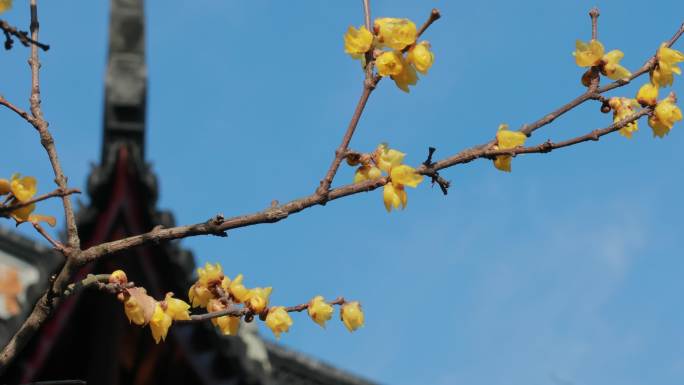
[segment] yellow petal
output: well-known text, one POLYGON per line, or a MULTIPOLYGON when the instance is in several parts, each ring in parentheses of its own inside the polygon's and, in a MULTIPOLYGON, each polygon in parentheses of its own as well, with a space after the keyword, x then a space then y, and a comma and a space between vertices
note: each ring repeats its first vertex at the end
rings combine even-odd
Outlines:
POLYGON ((249 308, 256 313, 261 313, 268 305, 270 295, 272 291, 272 287, 262 288, 258 287, 249 291, 248 296, 246 303, 249 308))
POLYGON ((604 48, 602 44, 597 40, 591 40, 588 44, 578 40, 576 42, 576 50, 572 53, 575 57, 577 65, 581 67, 588 67, 595 66, 599 64, 601 59, 604 54, 604 48))
POLYGON ((11 189, 14 196, 21 202, 26 202, 30 200, 35 194, 37 190, 37 180, 33 177, 27 176, 22 178, 18 174, 12 175, 11 185, 11 189))
POLYGON ((376 58, 375 64, 377 68, 379 76, 386 76, 397 75, 401 74, 404 69, 403 60, 401 53, 397 51, 388 51, 390 52, 385 52, 376 58))
POLYGON ((351 26, 350 26, 344 36, 344 48, 345 52, 355 58, 359 58, 365 53, 369 51, 372 45, 373 40, 373 36, 370 31, 368 31, 364 25, 357 29, 351 26))
POLYGON ((431 67, 434 61, 434 54, 430 50, 430 43, 424 41, 417 44, 411 48, 408 52, 407 58, 408 62, 412 64, 419 73, 426 74, 431 67))
POLYGON ((9 181, 6 179, 4 179, 0 178, 0 195, 4 195, 8 194, 11 190, 11 186, 9 181))
POLYGON ((417 173, 415 169, 409 166, 405 165, 398 165, 400 166, 392 167, 390 175, 393 183, 398 184, 409 186, 415 188, 418 184, 422 182, 423 176, 417 173))
POLYGON ((402 50, 416 41, 417 35, 417 29, 415 24, 411 21, 407 19, 391 18, 379 18, 374 21, 374 26, 377 32, 380 43, 395 50, 402 50))
POLYGON ((238 274, 235 279, 233 279, 229 286, 229 291, 231 295, 232 295, 236 302, 241 303, 246 301, 249 297, 249 290, 242 284, 243 278, 242 274, 238 274))
POLYGON ((325 326, 325 322, 331 319, 333 311, 333 307, 324 301, 324 298, 321 296, 316 296, 309 302, 308 313, 312 320, 324 328, 325 326))
POLYGON ((166 337, 169 329, 172 323, 172 317, 167 314, 162 310, 160 305, 157 304, 154 311, 152 318, 149 323, 152 334, 154 339, 157 344, 162 340, 163 341, 166 337))
POLYGON ((497 144, 500 149, 511 149, 520 146, 524 145, 527 137, 524 133, 516 131, 511 131, 505 128, 501 129, 501 125, 499 129, 496 136, 497 140, 497 144))
POLYGON ((408 63, 402 56, 401 59, 401 66, 402 70, 399 74, 391 76, 398 88, 399 88, 405 92, 409 93, 409 85, 413 85, 417 84, 418 78, 415 68, 408 63))
POLYGON ((190 318, 189 311, 190 305, 183 301, 179 299, 173 297, 173 293, 167 293, 164 301, 166 305, 166 309, 165 312, 174 320, 189 320, 190 318))
MULTIPOLYGON (((392 208, 398 208, 401 203, 402 205, 402 200, 400 195, 400 191, 404 189, 400 185, 394 186, 392 182, 388 182, 384 187, 383 192, 383 199, 385 207, 387 212, 391 212, 392 208)), ((405 203, 403 205, 405 208, 405 203)))
POLYGON ((509 172, 511 172, 511 163, 512 157, 508 155, 498 155, 494 160, 494 166, 498 169, 502 171, 509 172))
POLYGON ((400 165, 403 161, 406 154, 397 150, 393 149, 389 149, 387 144, 383 143, 378 146, 375 153, 375 160, 379 168, 383 171, 389 173, 392 167, 400 165))
POLYGON ((282 332, 287 332, 293 323, 291 318, 285 309, 281 306, 277 306, 269 309, 265 322, 266 326, 270 328, 275 335, 278 340, 282 332))
POLYGON ((0 0, 0 13, 4 12, 8 10, 12 7, 12 0, 0 0))
POLYGON ((654 85, 650 82, 643 85, 638 91, 636 99, 640 105, 644 106, 656 106, 659 90, 658 86, 654 85))
POLYGON ((364 325, 364 315, 361 309, 359 302, 351 302, 349 303, 345 303, 341 308, 341 317, 344 324, 347 329, 352 332, 364 325))
POLYGON ((44 215, 38 214, 32 214, 28 216, 28 221, 34 224, 39 224, 40 222, 44 222, 48 224, 49 226, 54 227, 56 226, 56 218, 53 216, 44 215))

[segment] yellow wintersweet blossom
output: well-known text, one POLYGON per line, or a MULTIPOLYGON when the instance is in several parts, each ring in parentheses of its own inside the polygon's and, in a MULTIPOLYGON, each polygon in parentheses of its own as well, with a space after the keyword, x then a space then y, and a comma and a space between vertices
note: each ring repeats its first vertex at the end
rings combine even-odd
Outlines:
POLYGON ((8 10, 12 7, 12 0, 0 0, 0 13, 4 12, 8 10))
POLYGON ((378 36, 379 42, 383 45, 395 50, 402 50, 406 47, 415 43, 417 36, 417 29, 415 24, 408 19, 392 18, 379 18, 374 21, 374 28, 378 36))
POLYGON ((173 293, 167 293, 163 302, 162 307, 165 307, 164 311, 174 320, 189 320, 190 318, 189 310, 191 306, 184 301, 173 297, 173 293))
POLYGON ((199 279, 197 280, 200 285, 206 286, 213 283, 220 282, 224 277, 221 265, 217 263, 213 265, 207 262, 203 268, 198 268, 197 270, 199 279))
POLYGON ((375 64, 377 69, 380 76, 387 76, 400 75, 404 69, 404 61, 402 56, 400 52, 396 51, 388 51, 383 53, 376 58, 375 64))
POLYGON ((383 199, 385 207, 387 212, 391 212, 392 208, 397 209, 400 205, 403 210, 407 204, 407 194, 405 190, 403 185, 399 184, 393 184, 392 182, 388 182, 384 187, 383 192, 383 199))
POLYGON ((5 195, 11 192, 11 186, 10 182, 6 179, 0 178, 0 195, 5 195))
POLYGON ((391 168, 390 175, 391 179, 394 184, 406 185, 414 188, 423 181, 423 176, 417 173, 414 168, 406 165, 400 165, 391 168))
MULTIPOLYGON (((240 322, 240 317, 224 316, 220 317, 216 317, 211 319, 212 323, 219 328, 224 335, 230 335, 234 336, 238 333, 240 322)), ((220 301, 216 299, 212 299, 207 306, 207 312, 215 312, 223 310, 228 307, 220 301)))
POLYGON ((129 321, 135 324, 140 325, 145 325, 146 323, 143 310, 136 298, 131 296, 124 303, 124 308, 125 314, 129 321))
POLYGON ((329 304, 325 302, 323 296, 316 296, 309 302, 308 313, 312 320, 324 328, 326 321, 330 320, 332 316, 333 311, 333 307, 329 304))
MULTIPOLYGON (((510 131, 507 124, 500 124, 496 137, 497 141, 496 149, 512 149, 524 145, 527 137, 524 133, 516 131, 510 131)), ((497 169, 507 172, 511 172, 511 164, 512 156, 508 155, 499 155, 494 159, 494 164, 497 169)))
POLYGON ((407 58, 408 62, 414 66, 417 71, 423 74, 427 74, 428 71, 431 67, 434 61, 434 54, 430 51, 431 46, 427 41, 423 41, 409 48, 407 58))
POLYGON ((16 221, 17 225, 21 224, 25 222, 29 222, 34 224, 38 224, 43 221, 53 228, 56 224, 56 218, 52 216, 36 214, 32 214, 35 209, 35 204, 31 204, 14 210, 9 215, 16 221))
POLYGON ((654 136, 663 137, 668 134, 675 123, 683 119, 682 112, 679 107, 675 104, 676 100, 673 93, 669 95, 669 96, 658 103, 654 111, 654 113, 648 120, 648 124, 652 129, 654 136))
POLYGON ((392 167, 400 165, 403 161, 406 154, 394 149, 390 149, 387 143, 381 143, 376 149, 374 155, 374 159, 379 168, 383 171, 389 173, 392 167))
POLYGON ((391 75, 391 77, 394 81, 396 85, 400 89, 405 92, 410 92, 409 85, 416 85, 418 80, 416 70, 402 55, 398 55, 401 62, 401 72, 395 75, 391 75))
POLYGON ((370 165, 362 165, 356 170, 353 183, 359 183, 368 180, 372 180, 380 178, 382 174, 381 170, 377 167, 370 165))
POLYGON ((597 40, 592 40, 587 43, 580 40, 576 40, 576 50, 572 53, 575 56, 576 64, 581 67, 589 67, 599 65, 605 51, 604 45, 597 40))
POLYGON ((665 43, 662 43, 656 55, 658 62, 656 67, 650 74, 652 83, 657 86, 664 87, 672 85, 674 78, 673 74, 675 73, 681 76, 681 70, 676 64, 680 62, 684 62, 684 53, 671 48, 667 47, 665 43))
POLYGON ((364 325, 364 315, 361 309, 359 302, 351 302, 349 303, 345 303, 341 308, 341 317, 344 324, 347 329, 352 332, 364 325))
POLYGON ((260 313, 268 306, 269 300, 270 295, 272 291, 272 287, 262 288, 258 287, 253 289, 249 290, 248 296, 246 304, 250 309, 256 313, 260 313))
POLYGON ((37 190, 37 182, 35 178, 30 176, 20 177, 22 176, 17 173, 12 175, 10 184, 11 188, 11 191, 16 199, 21 202, 27 202, 36 194, 37 190))
POLYGON ((249 297, 249 290, 242 284, 243 278, 242 274, 238 274, 235 279, 232 280, 228 288, 229 293, 232 295, 236 302, 241 303, 247 301, 249 297))
POLYGON ((149 323, 152 334, 154 339, 157 344, 162 340, 165 340, 169 329, 172 323, 172 318, 170 315, 163 311, 160 304, 157 304, 154 311, 152 318, 149 323))
POLYGON ((344 51, 355 59, 359 59, 367 52, 371 49, 373 41, 373 35, 364 25, 357 29, 352 26, 350 26, 344 36, 344 51))
POLYGON ((270 308, 265 321, 266 326, 270 328, 275 335, 278 340, 282 332, 287 332, 293 323, 291 318, 285 308, 280 306, 270 308))
POLYGON ((196 283, 189 288, 188 296, 190 300, 193 307, 206 307, 209 301, 213 296, 209 289, 205 286, 202 286, 196 283))
POLYGON ((636 98, 637 102, 642 106, 656 106, 659 91, 659 87, 651 83, 646 83, 639 89, 636 98))
MULTIPOLYGON (((635 99, 620 97, 614 97, 609 100, 609 105, 613 111, 613 123, 617 123, 635 113, 635 109, 640 106, 635 99)), ((619 130, 619 133, 625 137, 631 139, 634 132, 638 131, 638 124, 635 120, 619 130)))
POLYGON ((620 60, 624 57, 624 53, 619 50, 613 50, 605 54, 601 59, 601 65, 600 69, 601 73, 605 75, 609 78, 613 80, 617 80, 625 78, 631 76, 631 72, 624 67, 619 64, 620 60))

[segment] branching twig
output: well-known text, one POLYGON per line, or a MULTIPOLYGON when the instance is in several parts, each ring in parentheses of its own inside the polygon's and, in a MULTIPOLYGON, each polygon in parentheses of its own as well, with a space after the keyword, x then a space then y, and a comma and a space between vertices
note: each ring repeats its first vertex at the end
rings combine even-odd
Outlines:
POLYGON ((26 31, 21 31, 16 28, 12 26, 4 20, 0 20, 0 28, 3 32, 5 36, 5 42, 4 47, 8 50, 12 48, 14 42, 12 36, 18 38, 22 45, 27 47, 30 45, 34 45, 40 48, 45 51, 49 50, 50 46, 46 44, 41 43, 31 38, 26 31))

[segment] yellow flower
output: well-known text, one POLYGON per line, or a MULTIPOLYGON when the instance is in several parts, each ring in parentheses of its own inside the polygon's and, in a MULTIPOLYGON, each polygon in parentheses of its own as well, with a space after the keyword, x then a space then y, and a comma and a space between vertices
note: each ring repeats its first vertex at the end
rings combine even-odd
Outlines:
POLYGON ((651 83, 645 83, 639 90, 636 97, 637 102, 642 106, 655 106, 657 102, 657 99, 659 91, 659 87, 651 83))
POLYGON ((209 263, 205 263, 204 269, 201 267, 197 269, 199 280, 198 278, 198 283, 202 286, 207 286, 221 282, 224 276, 221 265, 217 263, 218 264, 213 265, 209 263))
POLYGON ((376 149, 374 156, 375 161, 379 168, 383 171, 389 173, 392 167, 400 165, 403 161, 406 154, 394 149, 390 149, 386 143, 381 143, 376 149))
POLYGON ((368 165, 361 165, 357 170, 354 176, 354 183, 359 183, 368 180, 372 180, 380 178, 382 174, 380 169, 374 166, 368 165))
POLYGON ((213 298, 213 295, 207 287, 198 285, 198 283, 196 283, 191 286, 189 290, 188 295, 193 307, 206 307, 209 300, 213 298))
POLYGON ((262 288, 258 287, 249 291, 248 298, 246 303, 249 308, 256 313, 261 313, 268 305, 270 295, 272 291, 272 287, 262 288))
POLYGON ((287 332, 291 326, 293 322, 291 318, 287 312, 284 307, 280 306, 270 308, 265 321, 266 326, 270 328, 275 335, 278 340, 282 332, 287 332))
MULTIPOLYGON (((614 97, 609 100, 609 105, 613 111, 613 123, 618 123, 631 115, 635 112, 635 108, 639 106, 639 105, 635 99, 620 97, 614 97)), ((638 131, 638 124, 635 120, 619 130, 619 133, 625 137, 631 139, 634 132, 638 131)))
POLYGON ((619 64, 619 61, 624 57, 624 53, 619 50, 613 50, 602 56, 601 62, 601 72, 609 78, 615 80, 626 78, 631 76, 631 72, 624 67, 619 64))
POLYGON ((374 21, 374 27, 378 36, 380 43, 395 50, 403 50, 405 47, 415 43, 417 36, 417 29, 415 24, 411 21, 407 19, 391 18, 379 18, 374 21))
MULTIPOLYGON (((524 145, 527 137, 524 133, 516 131, 510 131, 507 124, 501 124, 496 135, 497 142, 496 149, 512 149, 524 145)), ((511 164, 512 156, 508 155, 498 155, 494 161, 494 166, 501 171, 510 172, 511 170, 511 164)))
POLYGON ((12 7, 12 0, 0 0, 0 13, 4 12, 8 10, 12 7))
POLYGON ((674 78, 673 74, 675 73, 681 76, 681 70, 676 64, 684 61, 684 53, 667 47, 665 43, 662 43, 656 55, 658 62, 656 67, 650 74, 652 82, 657 86, 664 87, 672 85, 674 78))
POLYGON ((418 78, 415 68, 406 61, 403 56, 399 55, 399 58, 401 62, 401 72, 395 75, 390 76, 394 81, 397 87, 405 92, 409 93, 409 85, 413 85, 417 84, 418 78))
MULTIPOLYGON (((217 317, 211 319, 212 323, 219 328, 224 335, 237 335, 240 323, 240 318, 231 316, 223 316, 217 317)), ((207 306, 207 312, 215 312, 223 310, 228 307, 220 301, 216 299, 212 299, 207 306)))
POLYGON ((35 224, 42 222, 44 222, 53 227, 56 225, 56 221, 55 217, 37 214, 32 214, 35 209, 35 204, 30 204, 30 205, 19 208, 12 211, 9 215, 16 221, 18 225, 25 222, 29 222, 35 224))
POLYGON ((162 340, 165 340, 169 329, 172 323, 172 318, 170 315, 163 311, 160 304, 157 304, 154 310, 154 312, 149 324, 154 339, 157 344, 162 340))
POLYGON ((423 176, 417 173, 415 169, 409 166, 405 165, 399 165, 391 169, 390 175, 392 182, 396 185, 400 184, 409 186, 415 188, 418 184, 422 182, 423 176))
POLYGON ((383 76, 400 75, 404 69, 404 61, 402 56, 400 52, 396 51, 389 51, 383 53, 376 58, 375 64, 378 70, 378 75, 383 76))
POLYGON ((37 180, 33 177, 27 176, 22 178, 19 174, 13 174, 11 180, 11 190, 14 196, 18 201, 22 202, 26 202, 30 200, 36 193, 37 189, 37 180))
POLYGON ((654 113, 648 120, 648 125, 652 128, 654 136, 663 137, 668 134, 675 123, 683 119, 682 112, 679 107, 675 103, 675 99, 672 93, 668 97, 658 103, 654 111, 654 113))
POLYGON ((140 305, 138 301, 135 297, 131 296, 124 302, 124 308, 125 314, 129 320, 129 322, 139 325, 143 325, 147 323, 146 322, 143 309, 140 305))
POLYGON ((11 186, 10 182, 6 179, 4 179, 0 178, 0 195, 5 195, 11 192, 11 186))
POLYGON ((325 322, 331 319, 333 311, 333 307, 329 304, 325 302, 323 296, 316 296, 309 302, 308 313, 312 320, 318 324, 322 327, 325 327, 325 322))
POLYGON ((224 335, 228 335, 235 336, 238 334, 240 323, 240 318, 231 316, 224 316, 220 317, 214 318, 212 320, 213 324, 218 327, 224 335))
POLYGON ((189 311, 190 305, 183 301, 179 299, 173 298, 173 293, 167 293, 164 302, 166 307, 164 311, 168 315, 174 320, 189 320, 190 318, 189 311))
POLYGON ((239 303, 245 302, 249 297, 249 290, 242 284, 243 278, 242 274, 238 274, 235 279, 233 279, 230 283, 228 290, 235 300, 239 303))
POLYGON ((364 325, 364 315, 360 307, 359 302, 352 302, 346 303, 341 307, 341 317, 344 324, 349 331, 352 332, 360 327, 364 325))
POLYGON ((431 67, 434 61, 434 54, 430 50, 430 44, 426 41, 422 41, 409 49, 407 57, 409 63, 413 65, 417 71, 423 74, 427 74, 427 72, 431 67))
POLYGON ((578 40, 576 40, 576 51, 572 52, 576 60, 576 64, 581 67, 588 67, 595 66, 599 64, 604 54, 605 50, 603 45, 597 40, 592 40, 588 43, 578 40))
POLYGON ((392 208, 397 209, 401 205, 403 210, 406 206, 407 202, 407 194, 404 188, 401 184, 394 185, 392 182, 388 182, 384 187, 383 192, 383 199, 385 207, 388 212, 391 212, 392 208))
POLYGON ((371 49, 373 38, 372 34, 364 25, 357 29, 351 26, 350 26, 344 36, 344 51, 356 59, 360 58, 371 49))

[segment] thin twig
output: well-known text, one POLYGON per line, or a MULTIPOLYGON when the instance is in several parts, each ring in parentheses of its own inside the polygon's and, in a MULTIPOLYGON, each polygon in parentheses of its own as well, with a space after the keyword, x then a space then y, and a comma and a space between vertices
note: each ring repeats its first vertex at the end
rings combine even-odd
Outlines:
POLYGON ((8 108, 30 123, 32 123, 32 119, 33 119, 29 114, 29 113, 21 109, 10 102, 2 96, 0 94, 0 105, 6 106, 8 108))
POLYGON ((27 32, 18 30, 17 28, 12 26, 4 20, 0 20, 0 29, 4 32, 5 36, 5 42, 4 47, 8 50, 12 48, 13 44, 12 36, 17 37, 22 44, 27 47, 32 44, 40 48, 45 51, 49 50, 50 46, 46 44, 41 43, 29 37, 27 32))
POLYGON ((40 234, 57 250, 61 252, 63 252, 66 250, 63 244, 50 236, 39 223, 35 222, 32 223, 32 224, 35 230, 40 234))
POLYGON ((371 15, 370 4, 370 0, 363 0, 364 18, 365 26, 367 30, 372 32, 373 30, 371 24, 371 15))
POLYGON ((57 188, 51 192, 39 196, 25 202, 18 202, 12 205, 8 206, 0 206, 0 216, 3 216, 15 210, 55 197, 62 197, 68 195, 81 193, 80 189, 70 188, 63 190, 61 188, 57 188))
POLYGON ((597 40, 598 38, 598 18, 600 14, 599 10, 596 6, 590 10, 589 15, 591 19, 592 29, 592 40, 597 40))

